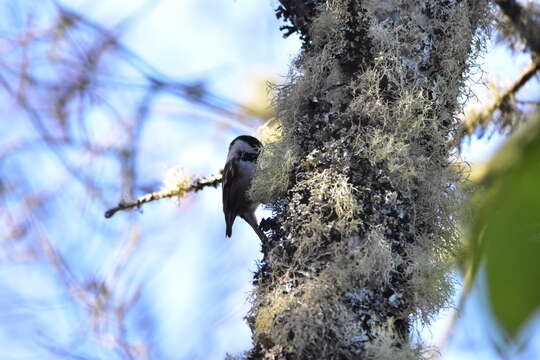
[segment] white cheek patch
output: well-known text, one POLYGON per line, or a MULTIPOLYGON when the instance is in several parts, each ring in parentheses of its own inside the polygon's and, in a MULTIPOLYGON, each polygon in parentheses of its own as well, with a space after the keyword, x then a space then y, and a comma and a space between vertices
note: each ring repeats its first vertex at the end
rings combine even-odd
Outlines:
POLYGON ((256 167, 256 164, 252 162, 248 161, 242 161, 242 160, 237 162, 238 171, 243 174, 245 174, 249 176, 252 176, 255 171, 256 167))
POLYGON ((258 151, 248 144, 240 140, 239 141, 235 141, 231 147, 228 154, 227 161, 231 160, 232 158, 237 157, 240 152, 256 153, 256 151, 258 151))

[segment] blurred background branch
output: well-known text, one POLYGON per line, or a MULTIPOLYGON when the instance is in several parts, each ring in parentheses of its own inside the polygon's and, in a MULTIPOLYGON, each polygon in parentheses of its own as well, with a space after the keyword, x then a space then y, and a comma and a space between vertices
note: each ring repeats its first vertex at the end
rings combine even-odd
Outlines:
POLYGON ((161 198, 178 196, 219 185, 222 176, 197 177, 222 167, 227 143, 240 132, 252 134, 261 123, 272 116, 266 98, 248 99, 242 93, 247 87, 237 81, 245 74, 265 88, 272 75, 265 73, 260 81, 249 73, 258 62, 271 68, 279 61, 285 68, 287 55, 268 55, 263 60, 245 56, 245 62, 224 59, 234 46, 255 48, 262 41, 271 50, 273 43, 283 41, 270 9, 243 5, 235 7, 228 2, 212 4, 227 11, 212 14, 196 2, 164 5, 165 1, 116 2, 112 4, 56 1, 33 2, 18 0, 0 5, 0 92, 4 112, 0 124, 3 137, 0 143, 0 250, 4 266, 0 272, 1 314, 0 333, 1 355, 20 357, 95 359, 164 359, 203 353, 210 357, 213 350, 222 357, 225 349, 236 349, 220 342, 219 331, 230 326, 227 317, 241 323, 245 312, 236 297, 243 296, 250 281, 249 267, 256 257, 257 243, 252 246, 253 257, 229 262, 238 249, 221 243, 221 221, 209 226, 202 216, 187 214, 186 210, 220 202, 217 190, 196 198, 184 197, 180 207, 173 202, 157 205, 151 219, 143 219, 134 212, 104 224, 102 220, 105 207, 120 201, 107 215, 161 198), (220 24, 199 26, 201 17, 234 19, 237 9, 255 14, 251 17, 266 30, 252 33, 251 40, 238 37, 237 26, 224 31, 220 24), (196 49, 199 40, 211 37, 212 25, 230 44, 226 47, 196 49), (187 330, 183 323, 201 323, 199 331, 190 330, 192 342, 171 345, 169 340, 187 330), (163 22, 174 17, 174 22, 187 11, 188 17, 182 21, 200 35, 196 36, 186 29, 168 29, 163 22), (206 279, 199 295, 190 295, 193 279, 206 279), (203 257, 212 264, 207 267, 193 267, 203 257), (191 54, 180 49, 171 57, 172 51, 185 43, 191 54), (198 241, 181 241, 186 237, 203 239, 198 241), (224 302, 218 308, 215 303, 216 296, 224 302), (217 333, 208 334, 210 325, 217 333), (171 308, 166 301, 180 305, 171 308), (188 18, 198 13, 199 20, 188 18), (172 168, 164 179, 161 174, 172 168))
POLYGON ((529 80, 533 78, 540 69, 540 57, 536 57, 531 62, 522 72, 512 85, 502 92, 493 94, 489 104, 477 109, 468 112, 464 120, 461 124, 456 135, 449 143, 450 147, 461 143, 464 138, 473 134, 480 127, 486 128, 493 118, 493 113, 498 109, 501 113, 501 120, 498 125, 503 129, 507 128, 513 125, 511 120, 513 115, 516 111, 516 104, 515 95, 529 80))

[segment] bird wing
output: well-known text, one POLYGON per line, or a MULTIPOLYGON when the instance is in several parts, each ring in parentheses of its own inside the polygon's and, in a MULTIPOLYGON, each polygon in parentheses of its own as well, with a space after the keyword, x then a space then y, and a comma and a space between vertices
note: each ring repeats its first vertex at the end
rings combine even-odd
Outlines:
POLYGON ((232 233, 232 226, 237 215, 237 210, 238 206, 237 202, 238 190, 238 184, 234 180, 237 171, 237 167, 234 160, 232 160, 227 162, 224 169, 223 178, 223 210, 225 215, 226 227, 226 236, 230 237, 232 233))

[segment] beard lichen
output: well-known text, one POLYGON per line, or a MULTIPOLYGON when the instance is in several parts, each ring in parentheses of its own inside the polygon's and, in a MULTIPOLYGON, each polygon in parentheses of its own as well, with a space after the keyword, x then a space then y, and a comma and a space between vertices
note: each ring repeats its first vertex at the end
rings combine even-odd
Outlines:
POLYGON ((471 2, 451 1, 436 4, 430 1, 380 1, 334 0, 321 4, 309 33, 310 42, 294 63, 287 83, 279 88, 276 97, 276 113, 283 127, 280 140, 267 145, 259 158, 257 174, 252 184, 252 199, 269 204, 273 212, 270 239, 263 244, 263 260, 256 276, 252 310, 248 318, 253 329, 256 346, 248 357, 255 359, 265 356, 296 359, 420 358, 422 349, 409 343, 410 325, 415 317, 427 322, 450 301, 453 285, 449 262, 458 245, 455 218, 462 198, 456 185, 459 178, 450 165, 451 152, 445 144, 457 127, 458 102, 471 61, 481 37, 478 28, 489 24, 478 20, 487 14, 487 0, 471 2))

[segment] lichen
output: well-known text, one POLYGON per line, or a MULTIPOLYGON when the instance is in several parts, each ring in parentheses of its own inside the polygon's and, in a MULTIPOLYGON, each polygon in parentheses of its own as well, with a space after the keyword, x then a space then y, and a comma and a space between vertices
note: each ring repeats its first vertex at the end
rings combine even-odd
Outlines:
POLYGON ((366 345, 365 354, 365 359, 372 360, 414 360, 422 358, 422 349, 420 345, 413 346, 410 344, 401 344, 400 339, 397 338, 395 333, 393 330, 394 327, 390 319, 386 324, 382 325, 375 329, 376 336, 374 341, 371 342, 366 345))
POLYGON ((409 344, 410 324, 419 319, 427 323, 444 307, 448 305, 453 286, 449 263, 458 246, 457 211, 463 199, 458 184, 461 178, 451 165, 451 154, 446 142, 456 129, 466 73, 471 66, 471 55, 481 49, 482 34, 475 29, 488 23, 481 18, 486 15, 487 1, 434 3, 399 0, 385 2, 350 0, 325 1, 317 10, 308 37, 310 42, 294 63, 287 83, 279 87, 276 96, 276 114, 282 126, 281 139, 266 146, 258 161, 258 170, 251 189, 251 197, 269 205, 273 213, 269 240, 263 244, 264 258, 257 274, 251 319, 259 352, 279 358, 294 354, 295 358, 356 359, 419 359, 422 346, 414 347, 409 344))
POLYGON ((180 167, 172 167, 174 168, 168 169, 164 177, 164 183, 163 187, 161 191, 166 192, 175 192, 177 195, 176 200, 177 198, 178 203, 185 194, 187 189, 192 181, 192 178, 187 172, 184 168, 180 167))
POLYGON ((272 330, 277 316, 281 314, 293 305, 294 298, 291 296, 287 296, 282 294, 278 294, 274 292, 274 293, 267 296, 264 305, 260 305, 256 316, 254 320, 255 328, 255 333, 258 339, 264 341, 264 339, 272 330))
POLYGON ((293 167, 294 159, 294 154, 283 141, 276 141, 264 146, 258 158, 256 171, 257 175, 253 180, 250 188, 249 195, 255 202, 262 203, 268 203, 275 199, 283 196, 288 188, 289 184, 289 177, 293 167))

